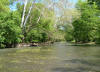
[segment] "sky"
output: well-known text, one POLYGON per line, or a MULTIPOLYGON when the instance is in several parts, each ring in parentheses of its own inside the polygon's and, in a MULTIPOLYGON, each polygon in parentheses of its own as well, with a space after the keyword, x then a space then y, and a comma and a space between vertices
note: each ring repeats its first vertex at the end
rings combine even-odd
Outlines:
POLYGON ((73 7, 75 7, 75 3, 76 4, 78 0, 68 0, 73 3, 73 7))
MULTIPOLYGON (((14 2, 13 5, 11 5, 9 6, 11 10, 15 11, 16 9, 16 2, 14 2)), ((78 0, 68 0, 73 3, 73 7, 74 7, 78 0)))
POLYGON ((69 0, 75 3, 77 3, 77 0, 69 0))
POLYGON ((16 9, 16 2, 13 3, 13 4, 9 6, 11 10, 15 11, 16 9))

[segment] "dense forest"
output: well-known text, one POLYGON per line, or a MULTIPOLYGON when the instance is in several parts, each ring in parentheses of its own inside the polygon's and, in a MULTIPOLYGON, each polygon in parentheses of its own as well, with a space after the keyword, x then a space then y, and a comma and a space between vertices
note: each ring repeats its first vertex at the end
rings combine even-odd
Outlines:
POLYGON ((0 47, 15 47, 16 45, 16 44, 24 42, 24 43, 41 42, 53 41, 55 37, 55 34, 57 34, 57 28, 54 27, 55 21, 56 21, 55 19, 55 15, 53 10, 51 8, 51 10, 47 8, 46 7, 44 4, 40 3, 34 3, 34 6, 36 6, 31 9, 31 11, 31 13, 30 10, 30 9, 32 5, 32 3, 30 2, 27 3, 27 5, 24 17, 26 17, 26 18, 23 22, 22 18, 23 12, 24 11, 23 8, 25 7, 23 3, 22 5, 20 1, 19 2, 12 0, 13 1, 0 0, 0 47), (9 8, 9 5, 11 5, 15 2, 17 2, 16 4, 17 6, 17 10, 13 11, 9 8), (29 11, 30 13, 30 17, 29 15, 28 17, 29 13, 29 11))
POLYGON ((71 8, 71 3, 65 0, 61 1, 59 1, 45 0, 45 2, 36 0, 31 1, 27 0, 23 1, 19 0, 0 0, 0 48, 14 47, 19 43, 33 43, 37 42, 38 43, 51 41, 50 42, 60 41, 64 41, 65 40, 71 42, 82 43, 86 43, 91 42, 100 43, 100 5, 100 1, 98 0, 91 0, 85 1, 79 0, 75 7, 76 8, 71 8), (16 4, 16 10, 11 10, 10 7, 11 5, 12 7, 15 2, 16 4))

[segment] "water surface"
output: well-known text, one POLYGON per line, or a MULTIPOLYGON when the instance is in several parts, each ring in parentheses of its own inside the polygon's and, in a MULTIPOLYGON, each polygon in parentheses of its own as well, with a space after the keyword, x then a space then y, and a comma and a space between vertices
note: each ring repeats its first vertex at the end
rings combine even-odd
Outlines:
POLYGON ((68 43, 54 43, 53 45, 47 46, 35 47, 19 48, 3 49, 0 50, 0 72, 100 72, 100 46, 68 46, 68 43))

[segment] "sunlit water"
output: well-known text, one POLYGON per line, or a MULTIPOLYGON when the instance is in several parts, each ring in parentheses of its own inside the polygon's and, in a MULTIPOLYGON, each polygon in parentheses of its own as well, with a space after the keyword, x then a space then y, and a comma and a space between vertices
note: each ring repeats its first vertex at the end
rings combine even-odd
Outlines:
POLYGON ((35 47, 23 48, 4 49, 1 49, 0 52, 0 72, 100 72, 100 46, 68 46, 68 44, 66 43, 55 43, 55 44, 48 46, 35 47))

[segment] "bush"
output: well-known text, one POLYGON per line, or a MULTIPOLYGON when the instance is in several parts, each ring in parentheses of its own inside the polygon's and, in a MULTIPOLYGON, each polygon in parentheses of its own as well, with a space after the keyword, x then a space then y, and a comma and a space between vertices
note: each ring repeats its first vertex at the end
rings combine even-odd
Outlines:
POLYGON ((21 27, 20 29, 19 24, 20 20, 19 19, 21 18, 16 18, 18 17, 14 15, 17 13, 0 13, 0 17, 1 15, 0 20, 0 48, 9 47, 14 47, 17 43, 21 42, 21 35, 22 37, 21 32, 21 27))

